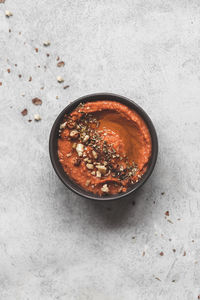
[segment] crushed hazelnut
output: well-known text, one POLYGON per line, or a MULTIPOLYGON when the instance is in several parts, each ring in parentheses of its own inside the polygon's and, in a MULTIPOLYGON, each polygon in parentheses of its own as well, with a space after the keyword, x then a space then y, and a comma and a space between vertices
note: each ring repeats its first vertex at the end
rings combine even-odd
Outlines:
POLYGON ((105 166, 101 165, 96 165, 96 167, 101 174, 106 174, 107 168, 105 166))
POLYGON ((37 121, 41 120, 41 118, 39 114, 34 114, 34 118, 36 122, 37 121))
POLYGON ((74 121, 70 120, 67 122, 65 123, 67 123, 67 127, 70 129, 73 129, 75 126, 76 125, 74 121))
POLYGON ((60 129, 65 129, 66 127, 67 122, 65 122, 60 125, 60 129))
POLYGON ((79 136, 79 132, 76 130, 72 130, 70 133, 70 137, 75 139, 79 136))
POLYGON ((108 188, 107 184, 104 184, 101 189, 102 192, 108 193, 109 192, 109 188, 108 188))
POLYGON ((90 180, 86 180, 85 186, 86 185, 88 187, 91 181, 90 180))
POLYGON ((97 159, 98 155, 96 151, 92 150, 92 154, 95 159, 97 159))
POLYGON ((96 173, 96 177, 101 178, 101 174, 100 171, 97 171, 96 173))
POLYGON ((85 135, 84 140, 83 138, 83 142, 87 142, 89 139, 90 138, 89 135, 85 135))
POLYGON ((61 76, 57 76, 57 81, 60 83, 64 82, 64 80, 61 76))
POLYGON ((48 41, 46 41, 42 44, 46 47, 50 46, 50 42, 48 41))
POLYGON ((78 154, 79 157, 80 155, 80 158, 83 154, 84 149, 84 145, 79 143, 78 145, 77 143, 76 150, 78 154))
POLYGON ((9 18, 9 17, 13 16, 12 12, 11 12, 8 10, 5 11, 5 16, 9 18))
POLYGON ((89 170, 92 170, 94 168, 93 164, 89 163, 87 163, 86 166, 89 170))

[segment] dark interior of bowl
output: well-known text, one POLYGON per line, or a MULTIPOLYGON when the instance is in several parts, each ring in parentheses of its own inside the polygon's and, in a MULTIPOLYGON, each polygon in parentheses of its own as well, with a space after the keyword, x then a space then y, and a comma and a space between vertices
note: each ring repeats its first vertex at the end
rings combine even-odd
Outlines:
POLYGON ((122 198, 127 196, 135 191, 140 187, 141 187, 151 174, 154 168, 156 162, 158 150, 158 144, 156 132, 152 122, 149 117, 142 108, 132 101, 124 97, 115 94, 105 93, 100 93, 98 94, 93 94, 82 97, 76 100, 71 103, 61 112, 57 118, 54 123, 50 134, 49 145, 50 156, 52 164, 58 176, 65 185, 73 191, 78 194, 84 197, 95 200, 114 200, 122 198), (82 103, 94 101, 99 101, 102 100, 116 101, 121 103, 136 111, 144 120, 148 128, 151 135, 152 143, 152 154, 148 164, 148 167, 146 172, 138 182, 130 186, 126 192, 115 195, 111 195, 99 196, 92 193, 86 191, 77 184, 76 182, 72 181, 64 171, 59 161, 57 151, 57 142, 59 135, 59 127, 63 120, 64 115, 69 113, 75 109, 79 103, 82 103))

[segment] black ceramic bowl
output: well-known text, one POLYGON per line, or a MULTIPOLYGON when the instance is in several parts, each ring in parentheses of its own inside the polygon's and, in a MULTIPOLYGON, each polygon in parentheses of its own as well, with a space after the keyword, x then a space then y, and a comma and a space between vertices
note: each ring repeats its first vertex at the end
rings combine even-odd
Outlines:
POLYGON ((150 118, 142 108, 132 101, 124 97, 115 94, 107 93, 98 93, 84 96, 72 102, 61 112, 57 118, 54 123, 50 134, 49 145, 49 149, 51 161, 53 166, 56 173, 60 179, 69 189, 83 197, 88 198, 94 200, 99 200, 103 201, 114 200, 120 199, 129 195, 139 189, 146 181, 150 176, 154 168, 157 159, 158 147, 157 135, 153 124, 150 118), (59 128, 65 114, 69 113, 75 109, 79 103, 82 103, 94 101, 99 101, 101 100, 117 101, 121 103, 136 111, 142 118, 145 122, 150 132, 152 141, 152 154, 148 164, 148 167, 146 172, 138 182, 129 187, 126 192, 114 195, 100 196, 91 193, 86 191, 73 181, 68 176, 64 171, 59 161, 57 151, 57 143, 59 132, 59 128))

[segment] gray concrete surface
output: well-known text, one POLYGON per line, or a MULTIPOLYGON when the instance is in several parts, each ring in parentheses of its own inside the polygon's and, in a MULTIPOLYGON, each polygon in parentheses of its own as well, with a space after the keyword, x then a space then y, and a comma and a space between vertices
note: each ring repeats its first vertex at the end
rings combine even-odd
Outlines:
POLYGON ((4 4, 0 4, 0 95, 0 183, 0 300, 70 299, 85 300, 186 300, 198 299, 200 292, 200 94, 200 0, 125 0, 91 0, 55 1, 39 0, 6 0, 4 4), (71 101, 82 95, 102 91, 113 92, 132 98, 149 113, 157 129, 160 149, 156 168, 152 176, 142 189, 129 200, 106 204, 90 202, 75 195, 64 187, 53 171, 48 155, 48 138, 51 127, 58 113, 71 101), (33 106, 31 99, 38 96, 44 103, 40 106, 33 106), (57 56, 66 63, 63 68, 57 68, 57 56), (36 123, 32 116, 38 112, 43 119, 36 123), (65 80, 64 84, 57 83, 56 78, 60 74, 65 80), (5 18, 5 10, 10 10, 14 15, 9 18, 5 18), (23 117, 20 113, 24 108, 28 108, 28 115, 23 117), (42 45, 48 39, 52 44, 46 48, 42 45), (70 85, 69 89, 63 89, 63 85, 70 85), (32 75, 32 82, 27 81, 32 75), (169 210, 169 217, 164 215, 169 210))

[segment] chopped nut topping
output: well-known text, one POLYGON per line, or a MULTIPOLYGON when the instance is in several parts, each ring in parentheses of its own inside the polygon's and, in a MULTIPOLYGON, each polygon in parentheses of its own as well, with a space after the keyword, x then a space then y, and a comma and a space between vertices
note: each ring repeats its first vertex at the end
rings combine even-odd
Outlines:
POLYGON ((70 129, 73 129, 75 126, 75 122, 73 120, 69 120, 65 123, 67 123, 67 127, 70 129))
POLYGON ((79 134, 80 133, 76 130, 72 130, 70 133, 70 137, 75 139, 78 138, 79 134))
POLYGON ((69 153, 65 156, 67 157, 71 157, 72 155, 72 153, 69 153))
POLYGON ((84 145, 79 143, 78 145, 77 143, 76 150, 78 154, 79 157, 80 155, 80 158, 83 154, 84 149, 84 145))
POLYGON ((83 152, 83 157, 87 157, 87 156, 86 152, 83 152))
POLYGON ((90 186, 89 185, 91 181, 90 180, 86 180, 85 186, 86 184, 86 186, 90 186))
POLYGON ((106 174, 107 170, 108 169, 104 166, 102 165, 96 165, 96 167, 101 174, 106 174))
POLYGON ((123 187, 121 185, 118 191, 120 193, 122 191, 123 187))
POLYGON ((90 170, 94 168, 93 164, 88 163, 87 165, 86 163, 86 167, 90 170))
POLYGON ((108 188, 107 184, 104 184, 102 188, 101 189, 102 192, 108 193, 109 192, 109 188, 108 188))
POLYGON ((89 135, 85 135, 84 139, 83 137, 83 142, 87 142, 89 139, 90 138, 89 135))
POLYGON ((101 174, 100 171, 97 171, 96 173, 96 177, 101 178, 101 174))
POLYGON ((99 158, 98 157, 98 155, 96 151, 92 150, 92 154, 95 159, 99 158))
POLYGON ((60 129, 65 129, 66 128, 67 122, 64 122, 64 123, 60 125, 60 129))

